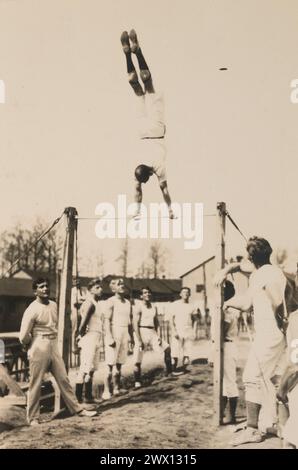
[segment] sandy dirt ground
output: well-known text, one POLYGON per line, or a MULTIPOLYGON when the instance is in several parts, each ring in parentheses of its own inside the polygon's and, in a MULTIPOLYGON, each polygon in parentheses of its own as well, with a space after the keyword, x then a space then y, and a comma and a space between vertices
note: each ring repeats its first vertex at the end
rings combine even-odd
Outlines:
MULTIPOLYGON (((56 448, 129 449, 137 448, 146 449, 213 449, 231 448, 230 442, 234 435, 235 427, 227 425, 216 428, 213 421, 213 405, 212 368, 207 364, 202 364, 202 359, 207 356, 210 345, 205 339, 194 343, 194 360, 187 373, 178 377, 165 377, 162 367, 162 360, 151 352, 145 353, 144 368, 144 385, 141 389, 133 390, 132 369, 132 357, 125 366, 123 383, 127 393, 98 405, 98 416, 91 418, 67 417, 51 420, 48 414, 42 414, 43 423, 38 426, 20 428, 0 433, 0 449, 17 448, 56 448)), ((241 376, 249 345, 248 339, 244 336, 238 342, 239 358, 238 381, 240 396, 237 415, 240 422, 245 420, 244 390, 241 376)), ((262 448, 271 449, 280 448, 280 442, 278 438, 271 436, 259 444, 248 444, 234 449, 257 449, 262 448)), ((74 383, 75 375, 73 371, 70 378, 74 383)), ((99 373, 98 383, 100 392, 101 382, 99 373)))
POLYGON ((212 440, 215 430, 212 424, 212 390, 210 369, 208 365, 195 364, 190 367, 190 372, 180 377, 163 378, 157 373, 151 384, 148 376, 148 384, 141 389, 135 391, 131 390, 127 394, 99 405, 99 416, 92 418, 86 418, 72 417, 46 422, 34 427, 25 427, 0 434, 0 448, 87 448, 104 449, 159 448, 212 448, 212 440))
MULTIPOLYGON (((226 425, 218 428, 215 434, 213 442, 214 448, 224 449, 222 448, 235 449, 281 449, 281 443, 280 439, 273 435, 266 435, 266 438, 261 443, 253 444, 246 444, 241 446, 233 447, 231 446, 231 442, 234 437, 237 426, 226 425)), ((240 395, 237 410, 237 417, 240 425, 245 424, 246 416, 246 410, 244 398, 244 388, 242 378, 243 370, 249 350, 250 344, 247 336, 244 334, 237 340, 237 347, 239 356, 237 374, 237 381, 240 395)))

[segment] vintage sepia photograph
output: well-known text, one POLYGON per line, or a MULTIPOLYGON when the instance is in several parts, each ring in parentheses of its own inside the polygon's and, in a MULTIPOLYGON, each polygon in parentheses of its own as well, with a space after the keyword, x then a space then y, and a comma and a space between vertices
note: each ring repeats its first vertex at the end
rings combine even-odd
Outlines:
POLYGON ((298 125, 297 0, 0 0, 0 181, 1 203, 0 232, 0 449, 94 449, 100 464, 135 466, 134 453, 146 449, 146 464, 197 464, 202 450, 298 449, 298 226, 297 219, 298 125))

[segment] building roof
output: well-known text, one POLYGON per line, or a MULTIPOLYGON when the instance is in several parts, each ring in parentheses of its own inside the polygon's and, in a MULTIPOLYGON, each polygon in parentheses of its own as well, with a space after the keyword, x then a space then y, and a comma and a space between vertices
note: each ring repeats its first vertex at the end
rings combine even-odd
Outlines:
POLYGON ((32 276, 27 272, 23 270, 18 270, 20 271, 15 272, 11 277, 19 279, 32 279, 32 276))
MULTIPOLYGON (((143 279, 127 278, 123 277, 127 290, 134 294, 138 292, 142 286, 148 286, 152 290, 153 294, 160 295, 166 295, 179 294, 181 287, 181 279, 143 279)), ((6 278, 0 279, 0 296, 22 297, 33 298, 34 296, 32 290, 32 279, 20 278, 10 277, 12 278, 6 278)), ((110 295, 111 293, 109 286, 110 280, 113 278, 119 278, 123 276, 114 276, 108 275, 103 280, 103 290, 105 295, 110 295)), ((79 277, 79 280, 81 287, 87 287, 88 283, 94 278, 88 277, 79 277)), ((55 294, 55 281, 51 280, 52 294, 55 294)))
MULTIPOLYGON (((179 294, 182 284, 180 279, 169 279, 133 278, 129 278, 121 276, 114 276, 108 275, 103 280, 103 288, 104 294, 111 294, 109 287, 110 280, 113 278, 123 278, 127 290, 132 292, 133 294, 138 293, 143 286, 147 286, 151 289, 153 294, 158 295, 166 295, 179 294)), ((85 285, 81 280, 81 286, 87 285, 90 279, 91 278, 84 278, 85 280, 89 279, 88 280, 85 285)))
POLYGON ((29 269, 21 269, 16 272, 9 278, 18 279, 30 279, 31 281, 39 277, 44 277, 49 279, 51 283, 52 284, 56 279, 56 275, 52 273, 49 273, 45 271, 36 271, 29 269))
POLYGON ((0 296, 26 297, 30 298, 35 296, 32 291, 32 280, 30 279, 8 278, 0 279, 0 296))

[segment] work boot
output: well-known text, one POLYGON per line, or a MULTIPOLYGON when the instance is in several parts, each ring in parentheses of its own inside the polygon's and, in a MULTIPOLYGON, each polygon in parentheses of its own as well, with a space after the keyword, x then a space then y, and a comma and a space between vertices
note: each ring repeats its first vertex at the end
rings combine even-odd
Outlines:
POLYGON ((77 399, 79 403, 82 403, 83 401, 83 397, 82 399, 83 393, 83 385, 85 384, 81 383, 76 383, 75 390, 75 394, 77 399))

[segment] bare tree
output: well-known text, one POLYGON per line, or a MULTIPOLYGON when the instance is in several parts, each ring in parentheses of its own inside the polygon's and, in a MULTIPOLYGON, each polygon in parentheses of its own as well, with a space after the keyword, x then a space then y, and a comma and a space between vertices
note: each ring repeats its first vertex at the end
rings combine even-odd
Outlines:
POLYGON ((104 277, 104 269, 105 261, 103 255, 103 253, 100 253, 96 258, 96 265, 97 275, 101 277, 104 277))
POLYGON ((61 256, 61 248, 62 244, 61 239, 58 235, 55 227, 46 235, 41 240, 37 241, 41 234, 48 228, 48 224, 38 219, 31 230, 25 229, 18 223, 12 230, 3 232, 0 236, 0 255, 1 259, 2 275, 9 270, 9 276, 13 276, 17 272, 22 269, 31 271, 43 271, 49 273, 55 273, 61 256))
POLYGON ((126 238, 121 248, 121 252, 120 256, 116 259, 117 263, 119 260, 121 264, 121 275, 125 277, 127 277, 128 269, 128 258, 129 250, 128 243, 128 239, 126 238))
POLYGON ((159 241, 154 241, 151 245, 149 249, 149 254, 148 259, 150 268, 151 268, 154 279, 159 277, 166 271, 165 266, 168 257, 168 253, 167 251, 159 241))
POLYGON ((148 262, 143 261, 139 267, 136 276, 137 278, 141 278, 141 279, 145 278, 149 278, 151 277, 153 272, 152 270, 152 266, 149 265, 148 262))

